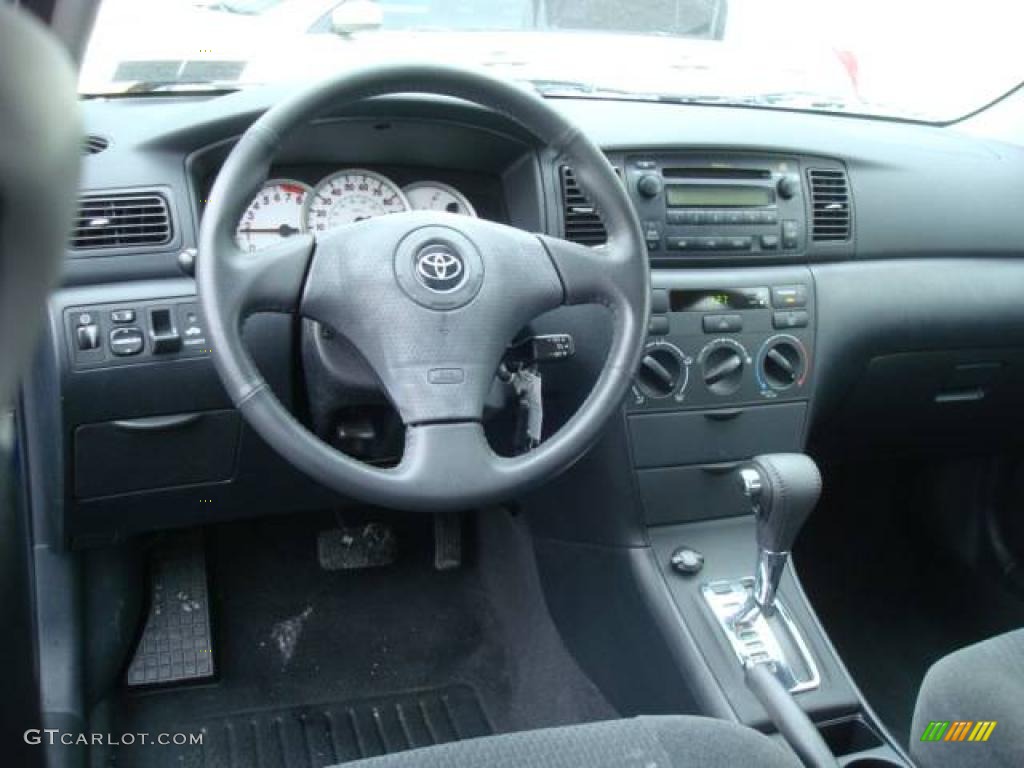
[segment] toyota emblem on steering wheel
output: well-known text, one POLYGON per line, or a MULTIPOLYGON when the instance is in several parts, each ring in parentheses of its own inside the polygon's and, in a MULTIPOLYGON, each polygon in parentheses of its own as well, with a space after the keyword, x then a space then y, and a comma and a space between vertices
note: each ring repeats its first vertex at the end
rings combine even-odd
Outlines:
POLYGON ((433 246, 425 249, 418 254, 416 261, 416 274, 422 284, 433 291, 440 292, 449 292, 459 287, 463 282, 465 275, 465 265, 461 256, 455 252, 443 246, 433 246))

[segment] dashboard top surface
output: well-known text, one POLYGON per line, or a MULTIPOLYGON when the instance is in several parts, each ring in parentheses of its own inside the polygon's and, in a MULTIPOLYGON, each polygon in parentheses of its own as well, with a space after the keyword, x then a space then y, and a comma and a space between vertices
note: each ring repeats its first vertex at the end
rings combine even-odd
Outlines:
MULTIPOLYGON (((613 157, 639 152, 760 153, 824 158, 841 163, 848 171, 855 218, 853 258, 1018 256, 1024 253, 1024 186, 1019 181, 1024 171, 1024 148, 964 134, 953 127, 834 115, 750 108, 581 99, 552 99, 552 103, 613 157)), ((475 105, 445 97, 405 95, 370 100, 325 117, 308 129, 319 136, 314 144, 285 144, 283 163, 316 163, 366 167, 403 165, 451 172, 484 171, 498 177, 524 157, 539 158, 541 170, 557 163, 510 119, 475 105), (333 146, 328 138, 338 120, 373 131, 385 122, 398 129, 392 146, 401 148, 398 156, 362 140, 333 146)), ((84 161, 83 191, 160 186, 171 190, 180 215, 192 205, 192 160, 203 153, 222 156, 252 121, 290 92, 287 86, 268 86, 217 97, 154 97, 85 101, 82 106, 88 131, 109 139, 109 149, 84 161)), ((557 174, 541 171, 533 189, 517 188, 541 214, 517 221, 515 199, 510 200, 509 222, 559 235, 557 174)), ((121 278, 113 259, 80 259, 94 264, 74 264, 78 283, 121 278)), ((193 211, 192 224, 187 223, 179 246, 191 246, 199 212, 193 211)), ((159 276, 157 269, 132 271, 131 278, 159 276)))

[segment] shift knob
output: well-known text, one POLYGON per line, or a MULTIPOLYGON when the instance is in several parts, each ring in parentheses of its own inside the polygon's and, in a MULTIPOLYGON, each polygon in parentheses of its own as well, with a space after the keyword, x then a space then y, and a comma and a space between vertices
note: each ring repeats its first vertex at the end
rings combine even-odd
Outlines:
POLYGON ((750 497, 755 514, 757 543, 760 550, 777 553, 789 553, 799 532, 819 500, 822 486, 821 475, 815 462, 805 454, 788 453, 784 454, 769 454, 756 457, 740 473, 740 479, 745 493, 750 497))
POLYGON ((755 517, 758 556, 752 592, 745 603, 732 619, 733 623, 749 621, 759 612, 770 616, 774 610, 776 593, 792 547, 800 530, 819 499, 821 491, 821 475, 814 461, 804 454, 769 454, 756 457, 738 473, 743 493, 749 497, 755 517))

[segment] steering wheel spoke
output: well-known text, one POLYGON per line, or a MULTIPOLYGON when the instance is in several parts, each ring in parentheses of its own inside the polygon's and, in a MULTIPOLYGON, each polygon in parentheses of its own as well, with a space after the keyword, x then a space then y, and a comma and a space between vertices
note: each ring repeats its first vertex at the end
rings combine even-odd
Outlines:
POLYGON ((591 304, 601 304, 611 307, 631 300, 635 289, 632 273, 636 270, 630 260, 622 258, 609 246, 589 247, 563 239, 540 234, 539 238, 560 275, 564 289, 563 304, 568 305, 591 304))
POLYGON ((515 461, 497 456, 490 447, 480 421, 427 424, 409 427, 406 432, 405 453, 401 462, 394 472, 397 480, 411 492, 432 504, 442 504, 456 488, 467 506, 484 503, 495 486, 507 484, 509 480, 507 469, 515 461))
POLYGON ((222 278, 221 299, 240 321, 255 312, 293 313, 298 310, 306 278, 316 247, 313 235, 300 234, 282 239, 267 247, 246 254, 235 249, 221 257, 219 266, 222 278))

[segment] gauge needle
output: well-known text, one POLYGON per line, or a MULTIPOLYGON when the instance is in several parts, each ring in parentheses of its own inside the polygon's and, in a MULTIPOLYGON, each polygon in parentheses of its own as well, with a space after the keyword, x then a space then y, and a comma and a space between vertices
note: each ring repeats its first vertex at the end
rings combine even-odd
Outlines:
POLYGON ((287 224, 283 224, 278 227, 268 228, 241 228, 239 231, 246 234, 277 234, 283 237, 287 237, 291 235, 299 233, 300 230, 287 224))

